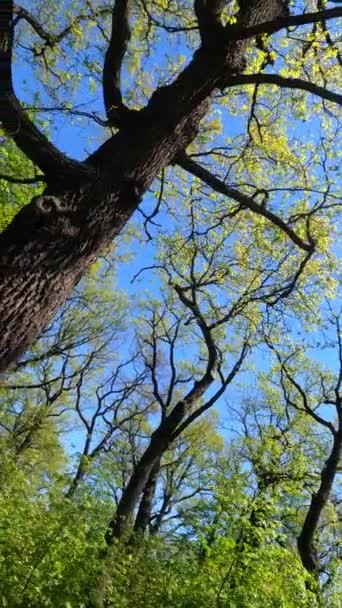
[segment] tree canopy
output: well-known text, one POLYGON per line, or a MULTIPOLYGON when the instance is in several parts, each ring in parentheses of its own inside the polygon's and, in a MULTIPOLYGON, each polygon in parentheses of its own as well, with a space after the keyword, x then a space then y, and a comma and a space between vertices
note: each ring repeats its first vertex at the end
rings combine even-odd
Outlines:
POLYGON ((341 602, 339 547, 341 496, 338 486, 342 445, 342 310, 340 306, 341 114, 341 7, 339 2, 267 0, 169 0, 23 1, 20 5, 0 0, 0 365, 1 375, 0 462, 0 605, 13 607, 96 608, 114 607, 227 608, 337 608, 341 602))

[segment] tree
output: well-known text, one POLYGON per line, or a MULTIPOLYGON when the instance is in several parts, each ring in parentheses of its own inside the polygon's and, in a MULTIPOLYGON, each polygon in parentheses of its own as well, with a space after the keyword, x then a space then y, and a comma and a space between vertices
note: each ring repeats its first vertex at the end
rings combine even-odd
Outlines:
MULTIPOLYGON (((230 186, 186 155, 184 151, 197 138, 198 142, 215 92, 255 84, 247 130, 252 140, 255 124, 264 147, 270 143, 257 114, 259 88, 266 85, 306 91, 321 98, 324 104, 340 105, 342 96, 310 80, 320 70, 333 80, 341 59, 332 34, 327 29, 328 21, 342 16, 341 7, 328 9, 320 2, 317 11, 304 13, 300 2, 295 4, 300 13, 290 15, 287 3, 280 0, 259 0, 236 3, 213 2, 210 6, 201 0, 178 7, 174 14, 156 3, 140 2, 130 14, 127 0, 118 0, 112 5, 87 6, 87 10, 71 10, 70 21, 57 33, 51 33, 39 20, 36 14, 11 2, 1 2, 1 52, 2 80, 0 116, 4 131, 34 165, 38 177, 24 179, 24 183, 42 181, 46 188, 20 211, 2 234, 0 242, 1 294, 0 356, 2 370, 13 363, 38 336, 92 262, 113 240, 137 208, 144 194, 163 169, 175 163, 238 204, 238 212, 248 210, 273 224, 306 254, 297 274, 317 250, 317 238, 314 228, 314 216, 325 217, 331 202, 329 190, 324 201, 286 217, 268 208, 270 190, 250 184, 240 190, 230 186), (112 130, 112 135, 82 162, 71 159, 59 150, 35 124, 13 91, 12 58, 15 28, 24 22, 34 31, 35 42, 29 46, 35 58, 45 66, 48 75, 59 74, 58 45, 69 44, 70 36, 72 51, 79 45, 80 28, 94 23, 102 30, 101 18, 111 18, 111 29, 103 59, 102 82, 106 119, 103 123, 112 130), (184 32, 194 49, 193 32, 198 32, 200 45, 186 66, 167 84, 152 87, 145 102, 140 99, 139 110, 131 109, 125 104, 120 82, 123 62, 129 44, 130 20, 135 30, 133 40, 144 39, 146 50, 151 40, 150 31, 158 29, 169 33, 184 32), (280 69, 283 55, 267 48, 269 36, 287 28, 293 55, 292 71, 300 76, 285 76, 268 70, 277 56, 280 69), (298 60, 297 40, 293 45, 290 27, 301 28, 300 48, 306 60, 298 60), (140 30, 134 26, 140 18, 143 24, 140 30), (304 27, 313 23, 312 34, 304 27), (318 52, 319 45, 323 45, 324 57, 318 52)), ((286 161, 284 148, 278 162, 286 161)), ((305 183, 304 190, 309 193, 311 186, 305 183)), ((86 57, 86 65, 91 66, 91 59, 86 57)), ((8 174, 2 178, 13 180, 8 174)), ((321 145, 324 150, 324 136, 321 145)))
POLYGON ((342 371, 342 347, 340 314, 331 311, 329 322, 333 325, 336 335, 331 338, 335 341, 337 353, 337 372, 335 377, 326 370, 311 366, 309 362, 304 359, 303 352, 297 351, 283 353, 273 345, 269 345, 275 353, 279 364, 281 379, 281 386, 283 391, 286 408, 293 408, 311 418, 316 424, 329 433, 330 443, 326 449, 327 454, 320 471, 317 487, 311 496, 309 506, 297 540, 299 553, 304 567, 317 578, 322 570, 319 559, 316 543, 319 527, 323 512, 327 509, 333 490, 333 486, 339 471, 342 454, 342 404, 341 395, 342 371), (301 359, 300 374, 294 372, 294 365, 299 353, 301 359), (321 411, 325 406, 329 408, 327 412, 321 411))

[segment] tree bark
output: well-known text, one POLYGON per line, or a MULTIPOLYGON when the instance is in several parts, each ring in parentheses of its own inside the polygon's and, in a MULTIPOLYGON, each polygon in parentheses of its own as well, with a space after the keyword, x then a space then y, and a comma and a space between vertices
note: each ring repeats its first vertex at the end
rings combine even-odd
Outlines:
POLYGON ((137 514, 134 527, 134 531, 139 533, 144 534, 149 525, 151 518, 152 507, 158 479, 158 475, 160 470, 160 459, 158 459, 154 465, 152 469, 144 489, 137 514))
MULTIPOLYGON (((50 144, 28 120, 13 92, 10 69, 7 78, 6 90, 1 97, 0 117, 4 128, 17 144, 41 169, 47 177, 47 189, 42 197, 35 197, 16 217, 0 238, 0 371, 11 365, 36 339, 77 282, 104 248, 116 237, 134 212, 147 189, 161 170, 172 162, 178 152, 185 149, 195 137, 201 120, 208 110, 210 96, 216 88, 224 86, 230 75, 241 73, 245 65, 245 50, 251 37, 246 30, 265 21, 278 20, 287 14, 286 3, 279 0, 255 0, 242 4, 237 27, 223 29, 216 48, 204 47, 195 52, 193 59, 171 85, 156 90, 145 108, 138 112, 129 111, 120 131, 106 142, 82 164, 68 159, 50 144)), ((2 61, 9 59, 12 44, 10 15, 6 12, 7 27, 0 32, 6 43, 2 61)))

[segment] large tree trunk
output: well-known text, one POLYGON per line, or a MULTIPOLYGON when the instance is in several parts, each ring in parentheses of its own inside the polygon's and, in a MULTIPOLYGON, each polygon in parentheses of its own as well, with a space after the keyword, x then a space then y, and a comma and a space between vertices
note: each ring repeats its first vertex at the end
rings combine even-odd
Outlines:
MULTIPOLYGON (((244 53, 250 36, 236 28, 232 30, 219 26, 222 37, 210 37, 210 43, 202 37, 203 47, 196 52, 193 59, 171 85, 156 90, 147 106, 138 112, 129 112, 117 135, 113 136, 83 163, 69 162, 30 123, 13 92, 10 71, 6 72, 8 83, 1 100, 1 117, 4 127, 20 147, 48 176, 48 187, 43 197, 37 197, 21 211, 0 238, 0 371, 12 364, 39 335, 60 305, 64 302, 74 285, 100 253, 120 231, 131 216, 145 192, 162 168, 171 163, 179 151, 187 147, 196 135, 200 121, 207 112, 209 97, 216 88, 224 86, 230 75, 243 71, 244 66, 244 53)), ((242 29, 266 21, 285 15, 285 3, 280 0, 254 0, 248 3, 241 3, 239 25, 242 29)), ((8 2, 8 11, 4 17, 2 62, 11 60, 11 13, 13 2, 8 2)), ((203 2, 202 11, 209 10, 203 2)))
POLYGON ((185 412, 185 403, 181 402, 179 409, 176 405, 170 416, 153 433, 149 444, 136 466, 125 489, 124 490, 115 514, 109 523, 106 535, 106 541, 109 546, 116 538, 121 538, 127 527, 128 522, 133 516, 140 497, 147 484, 154 467, 157 467, 164 453, 169 446, 172 434, 183 417, 185 412))
POLYGON ((151 137, 151 130, 144 125, 132 132, 121 133, 105 144, 89 162, 96 166, 96 175, 91 181, 74 185, 70 183, 64 190, 63 182, 50 185, 42 197, 35 197, 30 204, 22 209, 0 238, 0 371, 14 362, 42 331, 51 317, 65 300, 73 287, 95 259, 120 231, 129 219, 140 201, 142 196, 162 167, 169 163, 178 150, 187 145, 194 135, 193 119, 200 120, 203 104, 190 117, 182 120, 180 128, 166 137, 163 133, 151 146, 146 146, 147 137, 151 137))

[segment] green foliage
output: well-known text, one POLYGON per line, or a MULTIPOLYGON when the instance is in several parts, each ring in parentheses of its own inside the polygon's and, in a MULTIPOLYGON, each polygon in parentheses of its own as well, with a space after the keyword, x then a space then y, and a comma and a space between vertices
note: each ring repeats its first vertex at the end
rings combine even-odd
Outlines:
POLYGON ((57 482, 45 492, 35 485, 35 493, 32 488, 32 483, 22 471, 12 465, 10 472, 10 479, 3 480, 3 489, 0 499, 0 544, 1 548, 0 567, 1 578, 0 595, 3 606, 24 607, 65 607, 68 601, 77 606, 81 606, 92 578, 97 569, 97 553, 103 542, 103 528, 99 522, 104 522, 108 511, 100 501, 94 502, 90 497, 75 506, 63 498, 62 484, 57 482))
POLYGON ((154 608, 165 606, 172 608, 218 607, 240 608, 268 606, 267 608, 282 606, 291 607, 308 605, 308 596, 305 590, 305 581, 301 567, 292 552, 282 549, 266 548, 258 553, 249 552, 239 572, 235 565, 236 548, 232 539, 226 538, 203 559, 196 551, 196 546, 189 542, 169 546, 159 540, 146 542, 124 557, 115 557, 115 574, 110 595, 112 607, 132 608, 138 604, 154 608), (236 576, 241 575, 241 583, 237 584, 236 576))
MULTIPOLYGON (((245 544, 242 548, 233 538, 226 537, 219 538, 217 545, 203 554, 203 547, 195 541, 187 540, 171 542, 161 538, 152 539, 128 548, 119 544, 114 546, 104 566, 110 581, 109 590, 110 606, 126 608, 142 605, 151 608, 166 606, 173 608, 186 608, 223 606, 229 608, 293 607, 309 605, 304 573, 293 551, 267 544, 257 551, 245 544), (239 559, 241 550, 244 556, 239 559)), ((17 480, 8 491, 2 491, 0 505, 0 544, 2 548, 0 564, 1 583, 0 596, 4 606, 37 608, 41 606, 60 608, 70 605, 79 608, 86 605, 86 597, 96 595, 96 574, 99 575, 99 557, 103 544, 103 534, 109 506, 98 500, 94 501, 89 495, 76 505, 62 498, 57 484, 45 495, 33 495, 32 489, 23 475, 12 467, 9 475, 17 480)))
MULTIPOLYGON (((341 603, 339 548, 340 525, 338 488, 333 487, 314 536, 322 570, 315 578, 304 570, 295 545, 332 445, 328 425, 320 425, 317 417, 336 394, 336 364, 326 369, 311 354, 332 354, 331 303, 340 289, 338 220, 340 216, 339 117, 335 105, 298 89, 255 84, 233 88, 216 96, 195 140, 186 150, 217 177, 260 205, 257 213, 228 197, 177 167, 167 167, 141 206, 149 233, 138 223, 124 235, 125 249, 105 252, 78 286, 51 326, 0 385, 0 608, 99 608, 104 587, 109 608, 326 608, 338 608, 341 603), (108 549, 104 539, 108 523, 155 429, 207 370, 208 354, 202 326, 210 326, 220 364, 207 395, 189 406, 188 416, 207 402, 233 366, 244 340, 252 351, 227 399, 205 415, 186 429, 162 455, 146 536, 129 536, 108 549), (315 252, 308 257, 288 233, 292 231, 301 239, 315 241, 315 252), (137 270, 136 287, 150 285, 142 295, 121 290, 120 277, 126 287, 137 270), (284 363, 305 391, 309 413, 301 395, 284 371, 284 363), (181 287, 194 305, 188 309, 178 297, 175 287, 181 287), (112 267, 114 254, 122 263, 121 277, 112 267), (139 272, 146 254, 149 273, 139 272), (147 236, 153 243, 141 250, 147 236)), ((18 85, 37 106, 40 98, 57 111, 32 115, 57 143, 62 122, 86 132, 92 146, 113 133, 91 119, 100 114, 102 66, 110 29, 112 2, 46 1, 23 3, 51 34, 65 33, 58 42, 45 43, 25 19, 19 22, 16 32, 23 71, 18 73, 18 85)), ((156 87, 170 82, 182 69, 199 42, 192 0, 130 1, 131 31, 121 80, 124 101, 131 108, 141 108, 156 87)), ((281 77, 299 78, 332 89, 339 83, 341 56, 325 25, 318 23, 295 31, 290 29, 247 49, 247 74, 269 74, 270 64, 281 77)), ((0 178, 0 232, 43 185, 14 184, 0 178)), ((36 170, 11 141, 1 137, 0 174, 32 179, 36 170)), ((227 2, 222 21, 234 23, 237 2, 227 2)), ((320 3, 308 0, 306 11, 315 11, 320 3)), ((302 12, 303 2, 292 2, 294 12, 302 12)), ((336 414, 329 410, 326 420, 335 424, 336 414)))
MULTIPOLYGON (((33 196, 37 195, 41 192, 42 188, 41 184, 32 186, 10 183, 3 179, 0 179, 0 232, 2 232, 24 205, 28 203, 33 196)), ((0 142, 1 146, 0 155, 0 174, 4 174, 14 178, 29 178, 34 176, 33 172, 34 166, 23 154, 19 152, 14 143, 9 139, 3 137, 0 130, 0 142)))

